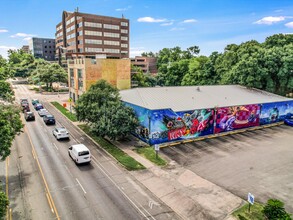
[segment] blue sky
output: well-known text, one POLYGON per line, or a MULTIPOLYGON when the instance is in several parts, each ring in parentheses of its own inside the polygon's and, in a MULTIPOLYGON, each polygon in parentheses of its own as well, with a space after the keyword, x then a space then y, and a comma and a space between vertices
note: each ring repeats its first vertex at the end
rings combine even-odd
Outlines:
POLYGON ((33 36, 54 38, 55 34, 55 25, 61 21, 62 10, 73 11, 78 6, 80 12, 117 17, 123 16, 130 20, 130 56, 140 55, 143 51, 147 52, 151 51, 156 52, 165 47, 170 48, 179 46, 183 49, 196 45, 199 46, 202 55, 209 55, 214 51, 223 52, 226 45, 234 43, 238 44, 252 39, 262 42, 269 36, 279 33, 293 33, 293 0, 1 0, 0 17, 0 54, 5 57, 8 48, 17 49, 28 44, 26 40, 33 36))

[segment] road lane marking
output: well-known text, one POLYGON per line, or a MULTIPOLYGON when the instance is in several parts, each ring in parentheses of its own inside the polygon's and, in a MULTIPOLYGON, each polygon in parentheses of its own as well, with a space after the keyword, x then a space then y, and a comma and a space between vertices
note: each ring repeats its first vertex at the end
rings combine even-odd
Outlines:
POLYGON ((68 171, 71 176, 72 178, 73 176, 69 169, 66 165, 64 165, 66 170, 68 171))
POLYGON ((81 184, 77 178, 76 179, 76 180, 83 191, 85 195, 86 193, 86 192, 81 184))
MULTIPOLYGON (((32 152, 34 152, 36 157, 37 158, 35 158, 40 172, 41 174, 41 176, 45 185, 45 188, 47 192, 49 200, 50 201, 52 206, 57 219, 60 220, 60 218, 57 210, 52 197, 46 180, 44 175, 40 164, 38 159, 36 155, 37 155, 35 151, 35 149, 30 136, 28 132, 26 126, 24 129, 27 134, 29 140, 32 148, 32 152)), ((50 206, 50 203, 49 204, 50 206)))
POLYGON ((58 150, 59 150, 56 144, 54 143, 52 143, 54 147, 58 150))

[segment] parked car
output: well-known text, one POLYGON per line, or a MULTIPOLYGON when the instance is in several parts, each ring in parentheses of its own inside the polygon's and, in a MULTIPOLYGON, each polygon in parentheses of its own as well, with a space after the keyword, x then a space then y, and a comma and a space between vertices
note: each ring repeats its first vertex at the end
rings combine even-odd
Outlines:
POLYGON ((32 105, 34 105, 39 104, 39 100, 37 99, 32 99, 32 105))
POLYGON ((39 110, 38 109, 38 113, 40 117, 42 117, 49 114, 49 112, 45 109, 44 108, 39 110))
POLYGON ((55 127, 54 131, 53 129, 53 134, 57 140, 61 139, 65 139, 65 138, 69 139, 70 138, 69 136, 69 132, 65 129, 67 128, 61 127, 55 127))
POLYGON ((81 144, 76 144, 78 145, 72 145, 70 146, 68 151, 69 155, 73 160, 76 164, 86 163, 90 163, 91 161, 91 155, 90 151, 85 145, 81 144))
POLYGON ((35 105, 34 106, 36 111, 37 109, 37 111, 44 108, 42 104, 37 104, 35 105))
POLYGON ((24 103, 28 103, 28 99, 26 98, 21 98, 20 100, 20 104, 24 103))
POLYGON ((28 111, 24 113, 24 117, 26 121, 35 121, 35 116, 33 112, 28 111))
POLYGON ((28 103, 23 103, 22 106, 22 112, 26 112, 30 111, 30 108, 28 103))
POLYGON ((51 115, 47 114, 49 115, 44 115, 43 118, 44 123, 47 125, 51 124, 54 125, 55 123, 55 119, 53 115, 51 115))

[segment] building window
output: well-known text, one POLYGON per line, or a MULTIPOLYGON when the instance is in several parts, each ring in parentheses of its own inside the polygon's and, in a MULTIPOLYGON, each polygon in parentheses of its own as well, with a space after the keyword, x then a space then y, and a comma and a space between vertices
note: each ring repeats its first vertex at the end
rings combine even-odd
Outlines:
POLYGON ((102 36, 102 32, 96 31, 91 31, 85 30, 85 35, 96 36, 102 36))
POLYGON ((85 52, 102 52, 102 48, 90 48, 86 47, 85 50, 85 52))
POLYGON ((82 69, 78 69, 77 71, 78 75, 78 89, 81 90, 82 90, 83 86, 83 78, 82 69))
POLYGON ((128 26, 128 23, 126 22, 121 22, 121 26, 128 26))
POLYGON ((127 34, 128 32, 129 31, 125 29, 121 29, 121 33, 123 33, 127 34))
POLYGON ((79 36, 82 36, 84 34, 82 33, 84 32, 81 31, 77 32, 78 37, 79 36))
POLYGON ((120 42, 118 41, 110 41, 104 40, 104 44, 106 45, 110 45, 119 46, 120 42))
POLYGON ((71 67, 70 72, 70 83, 69 87, 74 87, 74 71, 71 67))
POLYGON ((103 52, 114 53, 120 53, 120 50, 118 49, 114 49, 107 48, 103 50, 105 51, 103 52))
POLYGON ((128 37, 122 36, 121 35, 121 40, 126 41, 128 40, 128 37))
POLYGON ((79 45, 83 44, 83 41, 81 40, 79 40, 77 41, 79 45))
POLYGON ((128 54, 128 51, 121 51, 122 54, 128 54))
POLYGON ((102 40, 86 39, 85 38, 85 43, 88 44, 102 44, 102 40))
POLYGON ((83 23, 81 22, 77 24, 78 29, 79 28, 83 26, 83 23))
POLYGON ((126 48, 128 48, 128 44, 121 44, 121 47, 126 48))
POLYGON ((117 25, 105 24, 103 25, 105 29, 119 30, 119 26, 117 25))
POLYGON ((118 33, 114 33, 104 32, 104 37, 105 37, 119 38, 120 36, 120 34, 118 33))
POLYGON ((82 54, 83 50, 82 48, 78 48, 78 52, 81 52, 82 54))
POLYGON ((91 27, 102 28, 102 24, 101 23, 89 22, 85 22, 84 26, 85 25, 87 27, 91 27))

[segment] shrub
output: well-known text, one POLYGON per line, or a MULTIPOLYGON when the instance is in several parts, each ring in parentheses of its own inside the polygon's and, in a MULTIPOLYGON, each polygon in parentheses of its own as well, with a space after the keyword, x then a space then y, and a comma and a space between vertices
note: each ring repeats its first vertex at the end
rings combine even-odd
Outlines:
POLYGON ((284 204, 284 203, 276 199, 269 199, 266 204, 263 210, 264 215, 270 220, 291 220, 290 214, 289 214, 285 211, 284 204))

